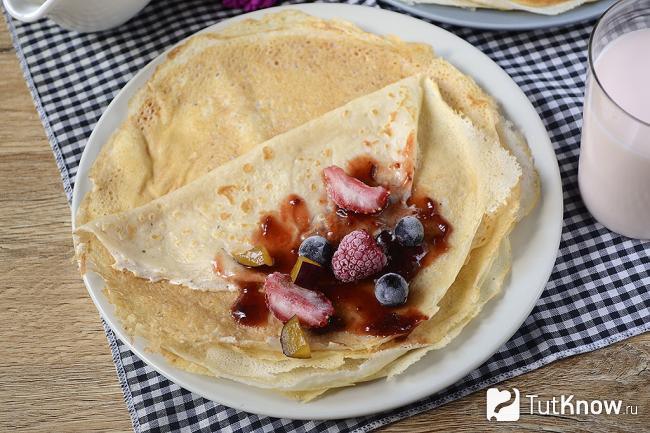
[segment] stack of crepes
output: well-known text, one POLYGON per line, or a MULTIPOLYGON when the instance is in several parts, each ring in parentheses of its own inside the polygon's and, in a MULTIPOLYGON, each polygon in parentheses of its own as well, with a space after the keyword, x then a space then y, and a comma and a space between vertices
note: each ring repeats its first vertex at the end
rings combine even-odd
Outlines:
POLYGON ((520 10, 545 15, 555 15, 560 14, 575 8, 583 4, 600 0, 412 0, 413 3, 430 3, 468 8, 482 8, 502 10, 520 10))
MULTIPOLYGON (((104 146, 90 173, 94 188, 84 199, 77 215, 76 247, 82 273, 93 270, 105 280, 104 291, 129 335, 145 337, 150 350, 164 354, 176 366, 196 373, 226 378, 308 400, 330 389, 398 374, 429 351, 446 346, 502 287, 511 265, 509 232, 535 206, 539 193, 539 181, 525 140, 473 80, 433 54, 430 46, 367 33, 347 22, 319 19, 290 10, 235 24, 218 33, 202 33, 175 48, 130 103, 128 118, 104 146), (327 332, 308 332, 311 359, 294 359, 283 355, 279 341, 282 322, 269 314, 263 323, 248 327, 233 318, 232 309, 242 289, 229 278, 238 266, 231 254, 254 247, 263 215, 278 215, 287 198, 299 196, 307 207, 300 234, 328 229, 328 218, 337 211, 326 195, 321 169, 333 165, 345 168, 360 157, 374 160, 376 180, 390 188, 391 200, 404 203, 416 196, 435 199, 437 212, 452 226, 444 250, 411 281, 408 303, 395 311, 418 311, 425 319, 401 336, 334 328, 327 332)), ((346 320, 354 322, 354 311, 346 311, 346 320)))

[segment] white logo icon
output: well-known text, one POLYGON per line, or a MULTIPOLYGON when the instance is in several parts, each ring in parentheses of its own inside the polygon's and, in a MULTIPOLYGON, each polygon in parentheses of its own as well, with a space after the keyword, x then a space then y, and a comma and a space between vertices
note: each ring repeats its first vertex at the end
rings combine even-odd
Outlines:
POLYGON ((510 391, 506 390, 500 392, 498 388, 489 388, 487 391, 487 418, 490 422, 494 419, 497 421, 517 421, 520 417, 520 396, 518 388, 511 388, 514 393, 514 399, 510 391))

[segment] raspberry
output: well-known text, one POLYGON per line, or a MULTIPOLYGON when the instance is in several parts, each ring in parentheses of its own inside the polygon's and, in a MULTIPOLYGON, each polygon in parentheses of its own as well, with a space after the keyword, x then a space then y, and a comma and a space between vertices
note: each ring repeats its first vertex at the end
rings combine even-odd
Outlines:
POLYGON ((342 240, 332 259, 332 270, 337 279, 343 282, 350 282, 359 280, 368 277, 381 271, 387 265, 387 258, 382 249, 366 231, 362 230, 356 230, 346 235, 342 240))

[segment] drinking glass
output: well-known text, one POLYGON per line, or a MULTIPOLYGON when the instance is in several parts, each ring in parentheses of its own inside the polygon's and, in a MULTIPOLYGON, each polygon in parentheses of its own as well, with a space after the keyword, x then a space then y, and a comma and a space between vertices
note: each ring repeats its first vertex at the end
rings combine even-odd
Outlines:
MULTIPOLYGON (((617 73, 615 64, 606 65, 598 63, 601 55, 616 38, 636 30, 650 29, 650 0, 622 0, 612 6, 601 18, 592 31, 588 52, 588 66, 583 113, 583 124, 579 164, 579 184, 584 203, 595 218, 612 231, 633 238, 650 239, 650 124, 647 118, 650 114, 650 105, 643 106, 647 109, 643 121, 638 114, 634 115, 621 106, 621 99, 612 94, 611 90, 603 87, 603 76, 599 76, 598 70, 604 72, 606 66, 617 73)), ((643 44, 634 50, 621 50, 620 55, 633 53, 634 61, 648 60, 650 56, 650 45, 643 44)), ((626 98, 642 98, 638 94, 640 88, 632 82, 616 82, 617 90, 626 92, 626 98)), ((650 76, 648 76, 642 86, 650 86, 650 76)))

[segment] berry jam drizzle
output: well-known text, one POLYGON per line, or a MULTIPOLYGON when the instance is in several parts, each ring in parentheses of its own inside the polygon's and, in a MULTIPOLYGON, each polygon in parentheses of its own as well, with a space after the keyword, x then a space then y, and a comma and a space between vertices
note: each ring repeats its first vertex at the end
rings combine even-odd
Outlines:
POLYGON ((329 325, 323 328, 310 330, 315 333, 322 334, 335 331, 347 331, 352 333, 379 336, 405 335, 409 333, 422 321, 428 318, 415 308, 406 306, 396 308, 383 306, 376 299, 374 293, 374 280, 370 278, 351 283, 340 283, 328 272, 314 289, 321 291, 332 303, 336 312, 330 321, 329 325))
POLYGON ((309 212, 303 199, 297 195, 293 194, 284 199, 278 212, 268 213, 261 218, 260 226, 253 239, 254 244, 266 247, 274 261, 273 265, 269 267, 258 268, 267 274, 275 272, 289 273, 298 256, 298 250, 303 236, 310 228, 309 212))
POLYGON ((370 186, 377 186, 376 177, 377 165, 373 159, 368 157, 359 157, 354 159, 349 163, 346 171, 348 175, 357 179, 370 186))
POLYGON ((245 283, 240 285, 240 294, 237 300, 231 310, 231 315, 239 324, 247 326, 261 326, 267 323, 269 312, 266 303, 264 293, 259 290, 261 285, 258 283, 245 283))
MULTIPOLYGON (((335 279, 329 268, 320 268, 312 286, 306 288, 321 291, 333 304, 336 312, 326 327, 309 331, 318 334, 339 331, 378 336, 404 336, 411 332, 426 316, 408 303, 399 307, 389 307, 380 305, 374 294, 374 279, 385 273, 392 272, 400 274, 409 282, 422 270, 448 249, 447 240, 452 230, 451 226, 438 212, 436 202, 429 197, 417 195, 406 203, 392 203, 379 214, 371 215, 356 214, 339 209, 326 216, 327 226, 324 230, 313 230, 310 226, 309 214, 303 199, 295 195, 289 195, 282 203, 279 210, 262 216, 259 228, 253 238, 254 245, 265 246, 274 260, 274 265, 256 268, 251 271, 265 275, 275 272, 289 273, 298 257, 298 249, 303 238, 313 234, 322 234, 336 247, 344 236, 354 230, 362 229, 373 235, 384 248, 388 257, 388 266, 379 274, 363 280, 350 283, 343 283, 335 279), (420 246, 406 247, 398 244, 389 232, 400 218, 407 215, 416 215, 423 225, 425 234, 424 241, 420 246)), ((260 290, 264 283, 243 281, 239 282, 241 294, 231 311, 234 319, 244 326, 260 326, 266 323, 269 314, 264 295, 260 290)), ((376 164, 370 159, 353 160, 348 172, 368 185, 375 185, 376 164)))

